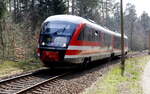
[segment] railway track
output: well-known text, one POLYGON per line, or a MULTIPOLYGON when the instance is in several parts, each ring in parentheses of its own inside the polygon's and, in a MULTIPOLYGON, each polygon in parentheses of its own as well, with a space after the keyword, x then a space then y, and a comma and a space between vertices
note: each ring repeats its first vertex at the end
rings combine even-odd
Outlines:
MULTIPOLYGON (((44 70, 43 72, 39 72, 29 73, 22 75, 7 79, 3 80, 0 81, 0 94, 33 94, 37 93, 39 94, 39 93, 43 94, 43 92, 47 91, 47 90, 52 83, 54 84, 57 79, 61 78, 59 77, 67 76, 65 75, 72 73, 70 72, 61 72, 59 71, 61 70, 57 70, 60 72, 52 71, 49 71, 45 69, 44 70)), ((137 57, 135 56, 147 55, 147 53, 133 53, 135 54, 130 54, 126 57, 128 58, 137 57)))
POLYGON ((55 73, 51 73, 48 71, 47 70, 47 74, 39 73, 30 73, 23 75, 19 76, 4 80, 0 81, 0 94, 21 94, 25 93, 29 91, 32 92, 32 91, 36 92, 36 88, 35 90, 34 88, 42 86, 42 85, 50 82, 60 78, 61 77, 66 75, 70 73, 71 72, 65 72, 55 73))

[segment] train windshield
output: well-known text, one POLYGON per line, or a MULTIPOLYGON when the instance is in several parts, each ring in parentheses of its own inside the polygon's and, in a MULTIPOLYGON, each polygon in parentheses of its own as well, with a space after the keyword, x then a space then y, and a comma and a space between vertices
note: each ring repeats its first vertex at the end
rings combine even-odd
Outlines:
POLYGON ((51 21, 53 22, 48 22, 43 25, 43 32, 40 33, 43 34, 49 34, 58 35, 71 36, 73 33, 75 29, 76 26, 77 25, 70 22, 55 21, 51 21))
POLYGON ((70 40, 72 35, 76 28, 76 24, 75 24, 68 22, 56 21, 52 21, 54 22, 48 22, 43 25, 42 30, 40 36, 40 46, 45 47, 67 47, 68 44, 70 40))

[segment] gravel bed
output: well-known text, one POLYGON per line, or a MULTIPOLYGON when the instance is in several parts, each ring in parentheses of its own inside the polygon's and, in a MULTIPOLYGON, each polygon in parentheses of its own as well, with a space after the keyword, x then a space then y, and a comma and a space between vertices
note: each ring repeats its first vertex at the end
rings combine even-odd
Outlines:
MULTIPOLYGON (((47 84, 47 86, 46 85, 42 87, 47 87, 49 87, 45 89, 41 92, 43 93, 39 92, 37 93, 40 94, 78 94, 82 92, 87 88, 90 87, 93 83, 97 81, 97 79, 102 78, 104 74, 108 72, 108 70, 110 70, 114 66, 118 64, 119 64, 119 60, 115 60, 115 61, 107 63, 108 64, 104 64, 99 66, 98 67, 83 71, 84 72, 79 72, 72 75, 70 75, 66 77, 60 78, 59 80, 52 83, 47 84)), ((36 89, 38 89, 37 87, 36 89)))
POLYGON ((147 52, 140 52, 130 53, 126 56, 129 58, 139 57, 148 55, 150 54, 146 51, 147 52))

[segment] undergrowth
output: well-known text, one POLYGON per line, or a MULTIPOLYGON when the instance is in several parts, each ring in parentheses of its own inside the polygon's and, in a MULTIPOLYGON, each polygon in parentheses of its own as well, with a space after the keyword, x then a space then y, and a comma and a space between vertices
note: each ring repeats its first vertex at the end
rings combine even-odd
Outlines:
POLYGON ((15 74, 24 72, 32 70, 37 69, 41 67, 42 67, 42 65, 38 59, 31 59, 29 60, 16 62, 12 61, 3 61, 0 65, 0 77, 7 76, 15 74))
POLYGON ((130 58, 126 60, 125 67, 126 65, 125 69, 124 76, 121 76, 121 71, 120 64, 117 65, 113 68, 106 74, 105 74, 103 78, 98 80, 95 84, 84 92, 82 93, 85 94, 143 94, 142 88, 141 85, 141 81, 142 77, 141 77, 143 73, 144 69, 145 66, 150 59, 150 56, 144 56, 142 57, 130 58))

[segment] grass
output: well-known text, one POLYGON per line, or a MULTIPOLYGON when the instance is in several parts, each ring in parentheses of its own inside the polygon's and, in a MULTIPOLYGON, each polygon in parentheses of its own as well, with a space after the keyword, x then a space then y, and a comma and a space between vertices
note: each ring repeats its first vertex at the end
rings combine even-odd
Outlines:
POLYGON ((9 76, 11 75, 20 73, 25 72, 32 70, 37 69, 41 67, 42 67, 42 65, 39 60, 32 59, 30 60, 20 62, 8 61, 3 61, 3 63, 0 63, 0 77, 9 76))
POLYGON ((107 73, 109 74, 105 74, 103 78, 98 80, 97 82, 84 92, 82 93, 85 94, 143 94, 141 84, 141 79, 142 79, 141 77, 144 70, 144 68, 148 61, 150 61, 150 56, 144 56, 142 57, 130 58, 127 60, 126 61, 125 75, 123 78, 121 75, 121 70, 119 65, 116 66, 107 73))

